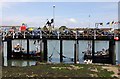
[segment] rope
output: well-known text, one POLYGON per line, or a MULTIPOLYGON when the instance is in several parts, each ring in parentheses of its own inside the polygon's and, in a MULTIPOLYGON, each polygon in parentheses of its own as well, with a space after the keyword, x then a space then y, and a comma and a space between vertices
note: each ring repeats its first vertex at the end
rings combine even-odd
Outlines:
MULTIPOLYGON (((53 52, 54 50, 59 54, 60 56, 60 54, 56 48, 51 44, 53 48, 53 52)), ((67 57, 63 55, 61 56, 64 58, 66 58, 71 60, 72 62, 73 60, 73 58, 67 57)), ((52 54, 48 57, 51 59, 52 59, 53 53, 52 51, 52 54)), ((56 42, 55 47, 57 43, 58 42, 56 42)))
MULTIPOLYGON (((52 44, 51 44, 53 48, 52 54, 49 56, 49 60, 51 63, 52 58, 55 48, 52 44)), ((57 41, 55 44, 56 47, 57 43, 57 41)))

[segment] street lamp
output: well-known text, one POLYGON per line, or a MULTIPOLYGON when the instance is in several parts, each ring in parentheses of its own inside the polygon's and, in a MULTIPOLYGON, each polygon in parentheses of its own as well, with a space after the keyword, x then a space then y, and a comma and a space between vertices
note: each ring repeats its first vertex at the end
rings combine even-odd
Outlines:
POLYGON ((53 5, 53 29, 55 25, 55 5, 53 5))

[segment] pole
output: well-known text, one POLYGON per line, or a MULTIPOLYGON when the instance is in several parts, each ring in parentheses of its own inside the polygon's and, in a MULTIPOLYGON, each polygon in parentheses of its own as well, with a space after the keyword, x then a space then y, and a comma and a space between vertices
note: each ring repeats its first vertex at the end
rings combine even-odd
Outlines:
POLYGON ((94 35, 94 39, 96 39, 96 30, 98 27, 98 23, 95 23, 94 35))
POLYGON ((76 49, 77 59, 77 63, 79 63, 79 41, 77 39, 76 44, 76 49))
POLYGON ((62 40, 60 40, 60 62, 63 62, 63 50, 62 46, 63 46, 62 40))
POLYGON ((7 41, 7 59, 9 60, 11 58, 12 52, 12 41, 13 40, 9 39, 7 41))
POLYGON ((27 58, 29 58, 29 39, 27 39, 27 58))
POLYGON ((78 64, 79 62, 79 44, 78 40, 76 40, 74 46, 74 64, 78 64))
POLYGON ((95 40, 93 38, 92 43, 92 59, 93 63, 95 59, 94 55, 95 53, 95 40))
POLYGON ((76 53, 76 42, 74 45, 74 64, 78 63, 77 62, 76 53))
POLYGON ((45 39, 43 40, 44 46, 44 61, 47 62, 47 53, 48 55, 47 50, 47 40, 45 39))
POLYGON ((110 63, 114 65, 116 64, 115 59, 116 61, 115 50, 115 41, 114 40, 110 40, 109 43, 109 55, 110 63))
POLYGON ((43 44, 41 39, 40 44, 40 61, 43 61, 43 56, 42 45, 43 44))
POLYGON ((55 25, 55 5, 53 5, 53 29, 55 25))

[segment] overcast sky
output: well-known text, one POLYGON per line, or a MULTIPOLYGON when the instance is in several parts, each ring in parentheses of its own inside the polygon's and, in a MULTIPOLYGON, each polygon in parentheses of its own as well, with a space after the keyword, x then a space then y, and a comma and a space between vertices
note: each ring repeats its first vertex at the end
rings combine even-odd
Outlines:
POLYGON ((38 0, 20 0, 17 2, 14 1, 16 0, 11 0, 11 2, 7 0, 2 0, 4 1, 0 3, 1 12, 0 10, 0 17, 3 17, 1 18, 0 19, 0 25, 20 25, 24 22, 25 23, 29 26, 42 27, 44 26, 47 19, 49 19, 53 18, 53 5, 55 5, 55 26, 57 26, 59 27, 63 25, 70 27, 94 27, 95 23, 103 22, 104 24, 104 26, 99 26, 102 27, 111 27, 106 25, 105 23, 109 22, 115 20, 113 21, 118 21, 118 0, 99 0, 95 2, 93 1, 95 0, 86 0, 89 2, 81 2, 81 0, 73 0, 77 2, 66 2, 68 1, 64 2, 61 0, 63 2, 57 2, 54 0, 45 0, 45 2, 42 2, 39 0, 39 3, 38 0))

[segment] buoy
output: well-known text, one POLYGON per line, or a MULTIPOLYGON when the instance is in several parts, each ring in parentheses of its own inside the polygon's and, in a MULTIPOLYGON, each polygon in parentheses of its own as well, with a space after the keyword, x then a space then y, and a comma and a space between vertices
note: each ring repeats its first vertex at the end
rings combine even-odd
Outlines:
POLYGON ((119 39, 119 37, 115 37, 114 40, 118 41, 119 39))

